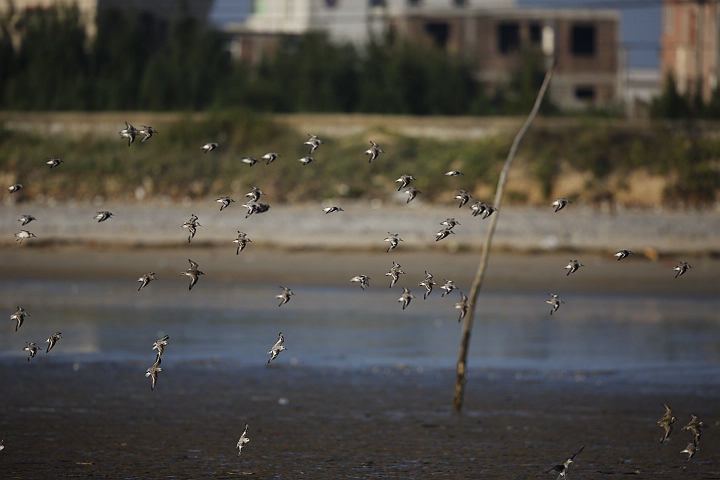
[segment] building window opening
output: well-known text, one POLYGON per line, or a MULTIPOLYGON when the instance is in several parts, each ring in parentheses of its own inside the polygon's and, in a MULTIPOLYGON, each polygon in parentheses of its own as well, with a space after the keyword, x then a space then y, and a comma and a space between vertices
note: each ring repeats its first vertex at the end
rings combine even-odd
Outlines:
POLYGON ((579 86, 575 88, 575 98, 580 101, 591 102, 595 100, 595 91, 594 87, 590 86, 579 86))
POLYGON ((520 44, 519 25, 516 23, 502 23, 498 25, 498 49, 500 53, 506 54, 520 50, 520 44))
POLYGON ((450 28, 448 23, 442 22, 429 22, 425 24, 425 29, 427 33, 433 41, 435 46, 441 49, 445 49, 448 41, 450 28))
POLYGON ((571 54, 579 56, 593 56, 596 52, 596 33, 594 25, 576 25, 572 27, 571 36, 571 54))
POLYGON ((529 38, 531 46, 537 47, 542 45, 542 26, 537 23, 531 23, 529 27, 529 38))

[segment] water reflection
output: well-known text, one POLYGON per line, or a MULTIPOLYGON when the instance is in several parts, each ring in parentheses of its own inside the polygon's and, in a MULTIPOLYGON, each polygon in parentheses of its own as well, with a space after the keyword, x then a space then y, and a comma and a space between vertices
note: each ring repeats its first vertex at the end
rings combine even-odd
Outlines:
MULTIPOLYGON (((289 303, 278 308, 275 297, 278 286, 204 282, 190 293, 174 282, 157 282, 137 293, 132 282, 38 280, 0 283, 3 292, 2 311, 11 312, 21 303, 31 315, 16 335, 9 321, 0 340, 1 358, 23 358, 25 342, 43 343, 50 334, 60 330, 64 335, 51 354, 73 360, 92 359, 131 360, 148 363, 154 358, 151 343, 161 335, 170 334, 169 354, 183 360, 215 358, 243 364, 265 364, 268 350, 282 330, 288 350, 279 360, 309 365, 335 365, 349 367, 402 364, 452 367, 456 360, 460 329, 454 304, 460 297, 454 294, 441 299, 439 292, 424 300, 419 295, 404 312, 397 300, 402 290, 379 286, 363 291, 353 286, 334 288, 291 286, 295 294, 289 303)), ((469 356, 473 365, 504 368, 528 368, 546 370, 577 369, 624 369, 651 366, 720 366, 720 298, 690 297, 595 295, 566 295, 559 311, 550 317, 545 292, 536 295, 482 292, 469 356)))

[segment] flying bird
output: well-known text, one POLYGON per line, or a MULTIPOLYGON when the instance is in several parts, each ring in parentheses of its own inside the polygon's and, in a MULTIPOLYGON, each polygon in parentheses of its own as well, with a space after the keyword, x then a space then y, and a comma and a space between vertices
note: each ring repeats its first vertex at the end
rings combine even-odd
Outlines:
POLYGON ((138 282, 142 284, 138 287, 138 291, 147 286, 152 280, 156 280, 156 277, 154 272, 150 272, 146 274, 145 274, 138 278, 138 282))
POLYGON ((445 279, 445 284, 440 287, 441 289, 445 291, 445 292, 440 296, 443 297, 452 292, 453 290, 459 288, 454 284, 453 280, 451 280, 445 279))
POLYGON ((580 268, 580 267, 585 266, 579 262, 577 261, 579 260, 570 260, 568 264, 564 268, 568 270, 566 276, 568 276, 576 271, 580 268))
POLYGON ((422 192, 417 189, 413 187, 407 187, 405 191, 405 192, 408 196, 406 203, 408 203, 414 199, 418 194, 422 194, 422 192))
POLYGON ((230 203, 236 202, 235 201, 235 200, 231 198, 226 196, 223 196, 216 199, 216 202, 221 204, 220 209, 220 211, 222 211, 230 205, 230 203))
POLYGON ((45 163, 45 164, 50 166, 50 169, 52 169, 59 166, 64 161, 59 158, 55 157, 50 157, 45 163))
POLYGON ((266 160, 266 165, 268 165, 274 161, 281 156, 277 153, 271 152, 266 154, 261 157, 262 159, 266 160))
POLYGON ((440 224, 448 228, 446 229, 451 229, 455 226, 461 224, 453 217, 449 218, 447 218, 447 219, 440 223, 440 224))
POLYGON ((390 276, 391 278, 391 283, 389 287, 390 288, 392 288, 398 280, 400 275, 405 273, 405 272, 401 270, 401 266, 395 262, 393 260, 393 265, 388 273, 385 274, 385 276, 390 276))
POLYGON ((245 444, 249 442, 250 440, 247 436, 248 429, 248 425, 246 422, 244 431, 238 441, 236 448, 238 448, 239 449, 238 456, 239 457, 245 444))
POLYGON ((286 287, 280 286, 283 290, 281 293, 276 295, 275 297, 280 300, 280 302, 278 306, 281 306, 290 301, 290 297, 294 294, 291 289, 290 289, 286 287))
POLYGON ((454 198, 455 199, 461 200, 459 207, 460 208, 466 204, 472 197, 466 190, 460 189, 459 192, 454 198))
POLYGON ((14 184, 8 187, 9 194, 10 193, 14 193, 24 188, 25 187, 21 184, 14 184))
POLYGON ((449 171, 444 174, 446 176, 457 176, 464 175, 463 172, 456 170, 451 170, 453 171, 449 171))
POLYGON ((215 149, 219 146, 218 143, 206 143, 206 144, 201 147, 201 149, 205 152, 203 153, 207 153, 215 149))
POLYGON ((459 310, 460 314, 458 320, 458 322, 462 321, 465 317, 469 307, 468 298, 461 290, 461 301, 454 304, 454 308, 459 310))
POLYGON ((697 416, 691 413, 690 415, 691 419, 688 424, 682 427, 683 432, 686 430, 692 433, 694 438, 693 442, 696 446, 699 445, 700 438, 701 434, 701 428, 704 424, 697 416))
POLYGON ((265 195, 265 193, 263 192, 255 186, 252 186, 252 191, 245 194, 245 197, 249 198, 251 203, 252 202, 257 202, 259 199, 261 195, 265 195))
POLYGON ((308 155, 297 160, 300 162, 305 166, 314 161, 314 159, 312 156, 308 155))
POLYGON ((59 339, 62 338, 61 333, 62 332, 55 332, 57 333, 51 335, 46 341, 48 344, 46 351, 46 353, 50 353, 49 352, 54 346, 59 339))
POLYGON ((145 125, 141 125, 142 128, 138 131, 138 134, 142 134, 145 137, 141 139, 141 142, 144 142, 153 136, 153 134, 158 133, 153 127, 145 125))
POLYGON ((569 469, 570 464, 573 463, 576 456, 582 452, 585 446, 583 446, 571 456, 565 460, 563 464, 559 464, 552 467, 545 472, 546 473, 553 471, 557 472, 559 474, 556 480, 563 479, 567 478, 567 473, 569 469))
POLYGON ((161 361, 161 357, 162 356, 158 355, 154 363, 151 367, 147 369, 145 376, 147 377, 151 377, 151 390, 154 390, 157 382, 158 374, 164 370, 160 367, 161 361))
POLYGON ((316 136, 311 134, 308 134, 309 138, 310 137, 307 141, 302 144, 306 145, 310 145, 310 149, 309 154, 311 155, 319 146, 320 145, 325 143, 316 136))
POLYGON ((478 201, 473 204, 470 207, 473 216, 477 216, 482 214, 485 213, 488 207, 485 203, 481 201, 478 201))
POLYGON ((252 157, 243 157, 241 160, 242 163, 250 164, 248 165, 251 167, 259 161, 256 158, 252 157))
POLYGON ((677 266, 672 270, 677 271, 675 278, 677 278, 682 275, 690 268, 693 268, 686 262, 682 261, 678 261, 678 262, 677 266))
POLYGON ((564 301, 560 300, 557 294, 554 294, 550 293, 548 294, 551 298, 544 302, 550 305, 551 305, 551 309, 550 314, 551 315, 559 309, 561 303, 564 303, 564 301))
POLYGON ((94 217, 93 218, 99 221, 98 222, 98 223, 106 221, 108 219, 114 215, 111 212, 107 211, 98 211, 94 217))
POLYGON ((620 250, 614 254, 614 257, 617 257, 618 262, 619 261, 626 258, 630 255, 634 255, 634 252, 624 249, 620 250))
POLYGON ((37 354, 38 350, 36 343, 32 342, 22 349, 29 352, 29 356, 27 360, 29 361, 37 354))
POLYGON ((688 458, 685 460, 688 461, 693 458, 693 457, 700 448, 698 446, 695 442, 690 442, 683 451, 679 452, 682 453, 688 454, 688 458))
POLYGON ((281 351, 286 350, 286 347, 283 346, 284 340, 282 333, 279 333, 279 337, 277 341, 273 346, 267 353, 271 355, 270 359, 268 359, 268 364, 275 360, 281 351))
POLYGON ((369 287, 369 283, 370 277, 366 275, 359 275, 352 278, 350 282, 358 282, 363 290, 367 287, 369 287))
POLYGON ((169 342, 169 337, 170 336, 166 335, 165 336, 155 341, 152 346, 152 350, 157 350, 158 352, 158 357, 161 357, 163 355, 165 346, 167 346, 169 342))
POLYGON ((17 306, 17 311, 10 316, 10 320, 14 320, 16 323, 15 331, 17 332, 22 325, 24 321, 26 316, 30 316, 23 307, 17 306))
POLYGON ((188 229, 189 233, 188 240, 188 244, 193 239, 197 231, 197 227, 201 226, 198 221, 198 217, 192 213, 190 219, 182 224, 180 228, 184 228, 188 229))
POLYGON ((248 235, 244 232, 238 231, 238 235, 236 239, 232 242, 237 244, 236 255, 239 255, 240 251, 241 251, 246 247, 247 243, 252 241, 246 236, 248 235))
POLYGON ((399 191, 408 186, 411 181, 415 180, 415 179, 412 175, 406 174, 402 174, 395 182, 397 183, 401 183, 400 187, 399 185, 398 191, 399 191))
POLYGON ((435 234, 435 241, 439 241, 445 238, 451 234, 454 234, 454 231, 449 228, 446 228, 439 231, 435 234))
POLYGON ((433 281, 433 275, 425 271, 425 278, 417 285, 425 287, 425 292, 422 298, 426 299, 433 290, 433 286, 437 284, 437 283, 433 281))
POLYGON ((407 288, 403 287, 403 292, 401 296, 398 300, 398 302, 402 302, 402 309, 404 310, 410 303, 410 302, 414 297, 407 288))
POLYGON ((35 234, 26 230, 21 230, 21 231, 14 234, 19 244, 22 244, 23 240, 30 238, 36 238, 35 234))
POLYGON ((30 215, 21 215, 17 220, 21 222, 21 226, 24 226, 29 223, 37 219, 34 216, 30 215))
POLYGON ((190 277, 189 290, 193 290, 192 289, 198 281, 200 275, 204 275, 204 273, 198 269, 199 265, 195 262, 189 259, 188 260, 190 264, 190 268, 185 271, 179 274, 190 277))
POLYGON ((384 153, 384 152, 378 145, 378 144, 371 140, 370 143, 371 143, 371 147, 366 151, 365 150, 365 154, 370 156, 369 159, 369 163, 370 163, 378 157, 380 153, 384 153))
POLYGON ((660 443, 667 441, 673 429, 672 425, 676 419, 671 408, 666 404, 662 402, 662 406, 665 408, 665 412, 657 423, 660 427, 664 429, 664 433, 661 438, 660 443))
POLYGON ((125 121, 126 128, 120 131, 119 134, 121 138, 128 138, 128 146, 130 146, 134 141, 139 131, 132 125, 125 121))
POLYGON ((327 214, 335 212, 344 211, 341 207, 335 206, 331 206, 329 207, 323 208, 324 213, 327 214))
POLYGON ((399 233, 394 233, 388 232, 389 236, 384 239, 384 241, 386 241, 390 243, 390 245, 386 252, 387 253, 396 248, 400 241, 403 241, 403 239, 399 237, 399 233))
POLYGON ((572 203, 571 201, 566 198, 557 198, 550 206, 555 207, 554 211, 557 212, 563 209, 567 204, 572 203))

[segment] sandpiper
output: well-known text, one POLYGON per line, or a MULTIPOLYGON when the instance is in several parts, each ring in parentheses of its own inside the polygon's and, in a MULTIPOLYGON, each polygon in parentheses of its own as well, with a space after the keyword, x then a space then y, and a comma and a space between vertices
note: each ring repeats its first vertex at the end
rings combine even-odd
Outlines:
POLYGON ((279 333, 279 337, 277 341, 273 346, 267 353, 271 355, 270 359, 268 359, 268 364, 272 362, 279 354, 279 353, 287 348, 283 346, 284 340, 282 333, 279 333))
POLYGON ((466 190, 460 189, 458 194, 453 198, 461 200, 459 207, 460 208, 466 204, 472 197, 466 190))
POLYGON ((236 448, 238 448, 239 449, 238 456, 239 457, 245 444, 249 442, 250 440, 247 436, 248 429, 248 425, 246 422, 244 430, 241 436, 238 441, 236 448))
POLYGON ((555 207, 554 211, 557 212, 563 209, 567 204, 572 203, 571 201, 566 198, 557 198, 551 205, 551 206, 555 207))
POLYGON ((4 450, 5 448, 4 442, 6 437, 2 437, 4 438, 0 439, 0 451, 4 450))
POLYGON ((23 240, 29 238, 36 238, 35 234, 26 230, 21 230, 21 231, 14 234, 19 244, 22 244, 23 240))
POLYGON ((246 246, 248 242, 253 242, 248 238, 246 233, 241 231, 238 231, 238 235, 236 239, 232 242, 237 244, 236 255, 239 255, 240 251, 242 251, 246 246))
POLYGON ((21 226, 24 226, 32 221, 36 220, 35 216, 29 215, 21 215, 17 220, 21 222, 21 226))
POLYGON ((664 443, 669 437, 673 428, 671 424, 675 422, 676 418, 673 414, 671 407, 664 403, 661 404, 665 408, 665 412, 661 418, 657 423, 660 427, 664 429, 664 433, 660 440, 660 443, 664 443))
POLYGON ((307 141, 302 144, 311 146, 309 153, 310 155, 318 148, 320 144, 321 144, 325 143, 316 136, 311 134, 308 134, 309 138, 310 137, 307 141))
POLYGON ((691 413, 690 415, 691 419, 686 425, 682 427, 682 431, 688 430, 693 434, 694 438, 693 442, 696 446, 699 445, 700 438, 701 434, 701 428, 704 424, 697 416, 691 413))
POLYGON ((401 296, 398 300, 398 302, 402 302, 402 309, 404 310, 409 304, 412 299, 415 298, 410 292, 407 288, 403 287, 403 292, 401 296))
POLYGON ((188 240, 188 244, 193 239, 197 231, 197 227, 201 226, 198 221, 198 217, 192 213, 190 219, 182 224, 181 227, 182 228, 188 229, 189 233, 188 240))
POLYGON ((98 211, 94 217, 93 218, 99 221, 97 222, 99 223, 105 221, 114 215, 111 212, 107 211, 98 211))
POLYGON ((151 390, 154 390, 157 382, 158 374, 164 370, 160 368, 161 358, 158 354, 154 363, 151 367, 147 369, 145 376, 147 377, 151 377, 151 390))
POLYGON ((36 343, 32 342, 27 344, 27 346, 22 349, 29 352, 29 354, 28 361, 36 355, 38 350, 36 343))
POLYGON ((564 268, 568 270, 566 276, 568 276, 576 271, 580 268, 580 267, 585 266, 579 262, 577 261, 579 260, 570 260, 568 264, 564 268))
POLYGON ((579 450, 572 455, 572 456, 565 460, 563 464, 559 464, 552 467, 545 472, 546 473, 553 471, 557 472, 559 474, 557 480, 563 478, 567 478, 567 473, 569 469, 570 464, 574 462, 575 457, 583 451, 584 447, 583 445, 579 450))
POLYGON ((206 144, 201 147, 201 149, 205 152, 203 153, 207 153, 215 149, 219 146, 218 143, 206 143, 206 144))
POLYGON ((551 309, 550 314, 551 315, 556 311, 559 309, 561 303, 564 303, 564 301, 560 300, 557 294, 549 293, 548 294, 551 298, 545 301, 545 303, 551 305, 551 309))
POLYGON ((445 238, 451 234, 454 234, 454 231, 449 228, 446 228, 439 231, 435 234, 435 241, 439 241, 445 238))
POLYGON ((390 276, 391 278, 391 283, 389 287, 390 288, 392 288, 395 284, 399 278, 400 274, 405 274, 405 272, 401 270, 401 266, 400 265, 393 261, 393 265, 388 273, 385 274, 385 276, 390 276))
POLYGON ((59 158, 55 157, 50 157, 45 163, 45 164, 50 166, 50 169, 52 169, 59 166, 64 161, 59 158))
POLYGON ((145 274, 140 277, 139 277, 137 281, 140 282, 140 286, 138 287, 138 291, 147 286, 152 280, 156 280, 156 275, 154 272, 150 272, 146 274, 145 274))
POLYGON ((693 268, 686 262, 682 261, 678 261, 678 262, 677 266, 672 270, 677 271, 675 278, 677 278, 682 275, 690 268, 693 268))
POLYGON ((344 211, 341 207, 335 206, 331 206, 329 207, 323 208, 324 213, 327 214, 335 212, 344 211))
POLYGON ((279 153, 272 152, 266 154, 261 157, 262 159, 266 160, 266 165, 268 165, 274 161, 282 155, 277 154, 279 153))
POLYGON ((482 218, 483 219, 485 219, 492 215, 493 213, 498 211, 499 210, 495 207, 490 205, 488 206, 487 206, 484 214, 482 218))
POLYGON ((300 162, 305 166, 310 163, 314 161, 314 159, 312 156, 308 155, 309 156, 305 156, 297 160, 300 162))
POLYGON ((126 128, 120 131, 119 134, 121 138, 128 138, 128 146, 130 146, 134 141, 139 131, 132 125, 125 121, 126 128))
POLYGON ((280 303, 278 305, 279 307, 288 302, 289 302, 290 298, 294 294, 291 289, 290 289, 286 287, 280 286, 278 287, 284 289, 281 293, 276 295, 275 298, 280 299, 280 303))
POLYGON ((157 350, 158 352, 158 357, 159 357, 163 355, 165 346, 167 346, 169 342, 169 337, 170 336, 166 335, 165 336, 155 341, 152 346, 152 350, 157 350))
POLYGON ((57 333, 51 335, 46 341, 48 344, 46 351, 46 353, 50 353, 49 352, 54 346, 59 339, 62 338, 61 333, 62 332, 55 332, 57 333))
POLYGON ((453 290, 459 288, 454 284, 453 280, 451 280, 445 279, 445 284, 440 287, 445 292, 440 296, 443 297, 452 292, 453 290))
POLYGON ((265 193, 263 192, 255 186, 252 186, 252 191, 245 194, 245 197, 249 198, 251 203, 252 202, 257 202, 259 199, 261 195, 265 195, 265 193))
POLYGON ((16 323, 15 331, 17 332, 19 327, 21 327, 24 321, 26 316, 30 316, 25 310, 25 309, 19 306, 17 306, 17 311, 13 314, 10 317, 10 319, 15 321, 16 323))
POLYGON ((145 136, 141 140, 141 142, 144 142, 153 136, 153 134, 158 133, 153 127, 145 125, 140 125, 142 128, 137 132, 145 136))
POLYGON ((190 268, 185 271, 179 274, 190 277, 191 280, 189 286, 189 291, 193 288, 198 281, 199 275, 204 275, 204 273, 198 269, 199 265, 195 262, 189 259, 188 260, 190 264, 190 268))
POLYGON ((389 236, 384 239, 384 241, 386 241, 390 243, 390 247, 387 249, 386 253, 391 251, 392 250, 397 247, 398 243, 404 239, 400 238, 398 233, 394 233, 388 232, 389 236))
POLYGON ((363 290, 367 287, 369 287, 369 283, 370 277, 366 275, 359 275, 352 278, 350 282, 359 282, 360 286, 363 290))
POLYGON ((449 171, 444 174, 446 176, 457 176, 464 175, 463 172, 456 170, 451 170, 453 171, 449 171))
POLYGON ((406 203, 408 203, 414 199, 418 194, 422 194, 422 192, 417 189, 413 187, 406 187, 405 192, 408 196, 408 200, 407 198, 406 203))
POLYGON ((488 207, 485 203, 481 201, 478 201, 473 204, 470 207, 473 216, 477 216, 482 214, 485 213, 488 207))
POLYGON ((425 271, 425 278, 417 285, 425 287, 425 292, 422 298, 426 299, 432 291, 434 285, 438 284, 433 281, 433 275, 425 271))
POLYGON ((24 188, 25 187, 21 184, 17 183, 8 187, 8 190, 11 194, 16 192, 24 188))
POLYGON ((629 256, 634 254, 635 253, 631 251, 626 249, 622 249, 617 252, 613 255, 618 258, 616 259, 619 261, 629 256))
POLYGON ((216 202, 221 204, 220 211, 222 211, 230 205, 230 203, 235 202, 235 200, 231 198, 226 196, 223 196, 216 199, 216 202))
POLYGON ((370 155, 369 159, 369 163, 370 163, 378 157, 380 153, 384 153, 384 152, 378 145, 378 144, 371 140, 370 139, 371 146, 365 153, 366 155, 370 155))
POLYGON ((408 186, 411 181, 415 180, 415 179, 412 175, 406 174, 402 174, 395 182, 397 183, 401 183, 400 187, 399 185, 398 191, 399 191, 408 186))
POLYGON ((241 157, 241 162, 244 163, 249 164, 250 168, 251 167, 259 161, 256 158, 252 157, 243 157, 242 159, 241 157))
POLYGON ((683 451, 679 452, 681 453, 688 454, 688 459, 687 457, 686 461, 689 461, 696 453, 700 448, 699 447, 696 443, 692 442, 690 442, 683 451))
POLYGON ((460 311, 458 322, 462 321, 465 317, 467 313, 469 306, 468 302, 468 298, 461 290, 461 301, 454 304, 454 308, 460 311))
POLYGON ((269 205, 255 202, 256 201, 249 201, 242 205, 242 206, 248 209, 245 218, 247 218, 255 213, 262 213, 268 211, 270 207, 269 205))
POLYGON ((442 222, 439 224, 444 226, 448 229, 452 229, 457 225, 462 225, 453 217, 449 218, 447 218, 442 222))

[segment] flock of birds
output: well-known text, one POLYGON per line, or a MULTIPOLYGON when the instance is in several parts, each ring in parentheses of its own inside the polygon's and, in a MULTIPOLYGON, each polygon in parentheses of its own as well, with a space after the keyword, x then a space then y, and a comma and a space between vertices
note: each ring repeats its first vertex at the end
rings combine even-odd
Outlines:
MULTIPOLYGON (((247 201, 241 205, 246 209, 245 218, 268 211, 270 206, 259 201, 265 193, 253 185, 252 190, 245 195, 247 201)), ((147 370, 145 375, 151 379, 151 391, 156 387, 163 353, 170 341, 167 335, 153 342, 152 349, 158 351, 154 363, 147 370)), ((137 137, 142 137, 139 142, 145 142, 158 132, 154 128, 144 125, 139 129, 126 122, 126 127, 118 133, 131 146, 137 137)), ((693 435, 693 440, 681 453, 687 454, 690 461, 699 449, 700 429, 703 425, 696 416, 691 414, 691 420, 682 430, 689 430, 693 435)), ((458 288, 461 299, 453 305, 459 312, 458 322, 463 320, 468 310, 468 298, 449 278, 440 286, 442 298, 458 288)), ((416 178, 409 174, 403 174, 396 181, 399 185, 398 191, 405 191, 407 204, 423 192, 410 185, 416 178)), ((486 219, 499 210, 481 201, 476 201, 468 206, 472 216, 486 219)), ((324 142, 315 135, 310 135, 303 145, 309 145, 309 153, 297 160, 305 166, 314 161, 313 154, 324 142)), ((193 289, 203 273, 196 262, 188 258, 189 268, 179 274, 189 278, 189 290, 193 289)), ((439 223, 443 227, 435 235, 435 241, 440 241, 455 233, 453 228, 461 224, 453 216, 439 223)), ((675 418, 669 406, 663 404, 667 413, 657 422, 665 431, 661 444, 669 438, 675 418)), ((553 467, 546 472, 558 472, 558 479, 566 477, 570 465, 583 450, 584 446, 560 464, 553 467)), ((188 231, 188 244, 192 241, 201 225, 197 216, 194 214, 180 226, 188 231)), ((284 338, 281 332, 276 342, 268 351, 270 364, 285 349, 284 338)), ((425 278, 417 284, 424 288, 423 298, 427 299, 436 283, 431 273, 425 271, 425 278)), ((392 266, 385 276, 389 276, 391 289, 404 273, 400 264, 393 261, 392 266)), ((245 232, 239 231, 235 240, 237 256, 252 241, 245 232)), ((19 305, 16 312, 9 317, 16 323, 15 328, 16 333, 29 314, 19 305)), ((384 241, 389 243, 386 253, 393 251, 403 240, 398 233, 389 232, 384 241)), ((371 146, 365 152, 371 164, 384 152, 376 142, 370 141, 371 146)), ((290 288, 279 286, 283 290, 275 296, 279 301, 278 307, 288 303, 294 294, 290 288)), ((458 208, 465 206, 474 197, 466 190, 460 188, 453 199, 460 201, 458 208)), ((398 301, 405 310, 415 297, 407 287, 403 287, 403 292, 398 301)), ((557 294, 550 293, 550 298, 545 302, 551 306, 550 315, 554 314, 563 302, 557 294)), ((157 278, 155 272, 149 272, 138 279, 140 291, 157 278)), ((350 278, 364 290, 369 287, 370 277, 364 273, 350 278)), ((558 198, 551 205, 557 214, 572 202, 566 198, 558 198)), ((19 244, 28 239, 37 237, 34 233, 22 228, 15 236, 19 244)), ((585 265, 573 258, 565 267, 569 276, 585 265)), ((216 199, 222 212, 236 201, 228 196, 222 196, 216 199)), ((674 269, 676 278, 684 274, 692 266, 680 260, 674 269)), ((48 354, 62 336, 60 332, 56 332, 46 339, 48 354)), ((28 342, 24 350, 29 352, 28 361, 35 357, 39 348, 35 342, 28 342)), ((113 214, 108 211, 98 211, 93 218, 100 223, 112 218, 113 214)), ((248 424, 237 443, 238 457, 247 441, 248 424)), ((280 157, 279 153, 270 152, 261 157, 269 165, 280 157)), ((52 156, 46 162, 50 169, 58 168, 64 161, 52 156)), ((631 250, 621 249, 614 254, 618 261, 622 260, 633 254, 631 250)), ((206 154, 218 148, 218 143, 211 142, 202 146, 201 150, 206 154)), ((31 215, 23 215, 18 219, 23 227, 37 219, 31 215)), ((322 209, 325 214, 344 212, 340 206, 332 206, 322 209)), ((20 191, 24 185, 17 183, 7 187, 10 194, 20 191)), ((240 160, 252 167, 259 161, 253 157, 245 157, 240 160)), ((463 175, 462 171, 452 170, 444 174, 450 177, 458 177, 463 175)))

